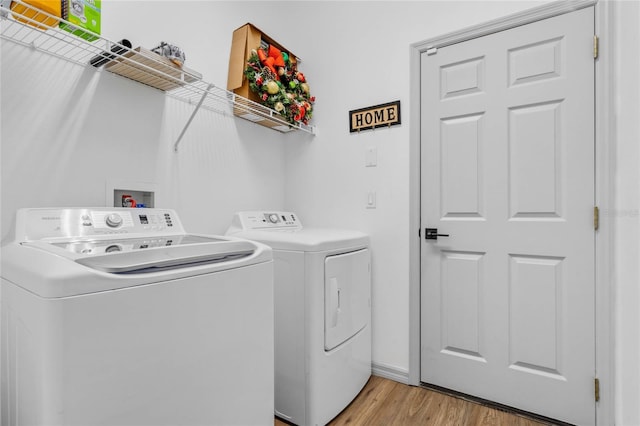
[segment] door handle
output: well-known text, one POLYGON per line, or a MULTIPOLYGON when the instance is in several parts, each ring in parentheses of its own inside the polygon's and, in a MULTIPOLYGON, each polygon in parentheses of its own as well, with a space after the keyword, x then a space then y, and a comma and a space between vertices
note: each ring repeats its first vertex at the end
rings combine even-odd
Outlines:
POLYGON ((449 234, 439 234, 437 228, 425 228, 425 239, 428 240, 437 240, 439 236, 442 237, 449 237, 449 234))

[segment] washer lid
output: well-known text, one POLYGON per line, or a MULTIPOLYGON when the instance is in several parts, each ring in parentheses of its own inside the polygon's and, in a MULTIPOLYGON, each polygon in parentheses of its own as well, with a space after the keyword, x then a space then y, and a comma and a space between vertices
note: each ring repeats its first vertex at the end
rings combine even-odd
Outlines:
MULTIPOLYGON (((140 247, 141 238, 111 240, 55 242, 41 241, 11 243, 2 247, 2 278, 32 293, 45 298, 57 298, 94 293, 232 270, 272 261, 271 249, 263 244, 231 237, 214 237, 186 235, 191 243, 162 245, 151 247, 140 247), (116 246, 122 246, 122 251, 108 249, 116 246), (82 250, 92 250, 83 254, 82 250)), ((167 239, 178 239, 172 236, 167 239)))
POLYGON ((351 230, 324 228, 304 228, 295 230, 281 229, 257 230, 247 230, 231 234, 234 236, 260 242, 266 244, 272 248, 278 250, 283 250, 315 252, 347 248, 355 248, 364 247, 369 244, 369 237, 365 234, 359 231, 351 230))
POLYGON ((272 261, 271 249, 265 245, 232 237, 186 234, 175 211, 167 209, 94 208, 58 208, 22 209, 17 211, 12 239, 2 247, 1 266, 2 278, 36 295, 46 298, 56 298, 94 293, 232 270, 272 261))
POLYGON ((209 265, 233 260, 246 258, 252 255, 256 248, 247 241, 235 241, 222 244, 186 245, 168 247, 152 250, 142 250, 85 257, 76 259, 76 263, 101 271, 116 274, 140 274, 166 271, 202 265, 209 265))
POLYGON ((212 243, 228 241, 226 238, 186 234, 181 235, 149 236, 144 236, 114 239, 75 239, 61 242, 21 243, 24 245, 34 245, 46 250, 56 250, 61 247, 69 256, 93 256, 110 253, 116 253, 135 252, 153 248, 212 243))

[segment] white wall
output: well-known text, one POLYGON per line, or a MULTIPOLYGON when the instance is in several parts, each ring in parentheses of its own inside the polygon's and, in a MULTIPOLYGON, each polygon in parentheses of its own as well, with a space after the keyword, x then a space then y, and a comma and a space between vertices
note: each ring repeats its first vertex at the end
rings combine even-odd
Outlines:
MULTIPOLYGON (((150 182, 158 185, 157 206, 177 208, 188 230, 195 232, 224 233, 234 211, 253 208, 280 209, 284 207, 284 145, 291 136, 265 130, 251 123, 204 110, 200 111, 182 141, 178 153, 173 153, 173 145, 194 107, 165 96, 162 92, 103 71, 95 72, 92 67, 84 68, 3 40, 2 45, 2 120, 1 124, 2 156, 2 236, 7 235, 15 209, 22 207, 78 205, 87 206, 104 206, 108 182, 150 182)), ((187 2, 107 2, 103 4, 103 36, 114 40, 129 39, 135 44, 151 48, 164 39, 182 46, 187 53, 187 65, 203 73, 207 80, 226 87, 228 60, 232 31, 246 21, 239 13, 220 13, 219 5, 207 2, 194 2, 185 10, 179 8, 187 2)))
POLYGON ((616 425, 640 425, 640 231, 640 84, 638 80, 640 73, 640 3, 636 1, 620 1, 615 4, 614 14, 615 22, 613 40, 616 44, 614 55, 614 79, 615 91, 613 95, 616 112, 614 126, 617 137, 611 142, 613 146, 614 192, 614 208, 608 215, 614 228, 613 279, 611 284, 615 294, 614 320, 615 324, 615 371, 616 425))
MULTIPOLYGON (((303 58, 300 68, 307 76, 316 99, 314 121, 320 131, 315 138, 299 133, 283 135, 240 120, 201 110, 175 154, 172 145, 193 108, 166 97, 162 93, 107 73, 81 68, 3 41, 1 72, 1 189, 2 237, 8 232, 12 213, 19 207, 76 205, 103 206, 107 181, 156 182, 160 206, 177 208, 190 232, 223 233, 234 211, 244 209, 289 209, 298 212, 305 225, 332 226, 359 229, 371 234, 373 253, 374 363, 406 374, 408 368, 409 242, 409 144, 409 44, 529 8, 542 2, 501 1, 319 2, 103 1, 103 34, 112 40, 129 39, 136 46, 152 47, 162 40, 179 45, 187 52, 187 66, 202 72, 206 80, 225 87, 231 32, 250 21, 303 58), (349 135, 348 110, 396 100, 402 103, 402 126, 349 135), (378 167, 364 168, 365 149, 370 146, 378 149, 378 167), (365 192, 376 191, 378 208, 365 210, 365 192)), ((617 395, 616 416, 619 424, 640 424, 638 382, 640 319, 637 308, 640 301, 638 258, 638 165, 638 73, 639 19, 638 2, 630 2, 619 14, 619 88, 615 176, 617 180, 614 283, 616 287, 617 395)))

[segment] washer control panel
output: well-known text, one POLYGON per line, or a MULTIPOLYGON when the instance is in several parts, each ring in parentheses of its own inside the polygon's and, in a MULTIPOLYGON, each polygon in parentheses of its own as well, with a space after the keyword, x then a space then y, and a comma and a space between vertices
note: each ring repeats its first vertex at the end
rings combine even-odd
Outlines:
POLYGON ((299 220, 296 214, 291 212, 273 211, 246 211, 236 213, 233 219, 231 227, 237 230, 262 229, 287 229, 291 230, 302 229, 302 225, 299 220))
POLYGON ((165 235, 185 232, 174 210, 167 209, 146 208, 142 209, 130 208, 75 208, 45 209, 37 208, 35 209, 22 209, 18 211, 16 219, 16 238, 21 241, 27 241, 58 238, 66 238, 124 234, 165 235))

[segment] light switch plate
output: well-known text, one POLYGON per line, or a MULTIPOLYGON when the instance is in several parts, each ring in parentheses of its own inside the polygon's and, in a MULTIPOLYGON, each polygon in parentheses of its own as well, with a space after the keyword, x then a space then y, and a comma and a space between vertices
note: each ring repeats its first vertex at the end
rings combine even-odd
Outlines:
POLYGON ((371 209, 375 209, 376 207, 376 193, 375 191, 371 191, 366 193, 366 208, 371 209))
POLYGON ((373 167, 377 166, 377 148, 375 147, 368 147, 366 148, 365 159, 365 166, 368 167, 373 167))

